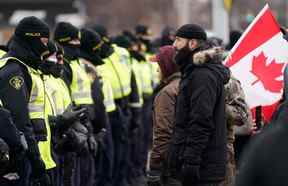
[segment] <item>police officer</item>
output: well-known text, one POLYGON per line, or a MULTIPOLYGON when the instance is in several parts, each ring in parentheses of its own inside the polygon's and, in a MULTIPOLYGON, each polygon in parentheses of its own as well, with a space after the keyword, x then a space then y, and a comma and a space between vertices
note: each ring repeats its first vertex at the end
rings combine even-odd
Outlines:
POLYGON ((16 28, 12 39, 9 45, 9 52, 1 60, 0 78, 1 84, 0 93, 0 97, 3 103, 4 107, 10 110, 13 120, 18 130, 24 133, 28 146, 28 150, 26 156, 28 159, 32 170, 31 175, 29 174, 27 162, 24 158, 18 165, 18 172, 20 178, 16 184, 21 185, 28 185, 29 177, 31 176, 33 183, 41 185, 49 185, 50 181, 46 174, 45 165, 40 156, 39 149, 37 145, 37 141, 46 140, 46 132, 45 121, 41 118, 31 121, 31 114, 33 114, 33 108, 37 109, 37 105, 33 105, 33 100, 38 96, 37 92, 33 95, 32 88, 33 84, 41 82, 39 80, 40 76, 36 72, 39 66, 49 52, 48 49, 47 44, 49 37, 49 28, 45 23, 35 17, 26 17, 20 21, 16 28))
POLYGON ((95 164, 96 170, 96 185, 101 185, 105 186, 112 185, 112 175, 113 167, 114 149, 112 139, 111 127, 109 121, 108 116, 106 112, 110 113, 115 111, 116 107, 113 98, 113 94, 111 86, 107 80, 105 80, 97 74, 97 70, 96 67, 105 64, 99 54, 101 46, 103 42, 100 36, 95 32, 91 30, 87 29, 81 29, 81 42, 80 55, 85 61, 85 67, 87 72, 90 76, 92 80, 92 96, 95 103, 98 103, 95 105, 96 111, 96 116, 98 119, 99 127, 97 130, 97 140, 99 145, 98 149, 98 153, 95 164), (100 128, 102 125, 102 129, 100 128))
POLYGON ((159 73, 160 71, 158 65, 154 63, 149 63, 149 59, 152 55, 155 49, 153 47, 149 38, 151 37, 151 31, 148 26, 144 25, 137 25, 135 28, 135 34, 139 41, 138 52, 142 54, 146 59, 140 62, 142 68, 143 86, 143 97, 144 101, 143 108, 143 113, 142 121, 144 125, 144 132, 142 152, 143 156, 142 158, 143 166, 147 163, 147 158, 148 150, 151 146, 152 142, 152 115, 153 93, 154 89, 159 83, 159 73))
POLYGON ((132 106, 131 110, 133 114, 133 123, 137 122, 138 124, 136 129, 132 129, 131 132, 132 135, 130 140, 131 144, 131 157, 130 162, 131 160, 130 178, 132 185, 145 185, 146 180, 145 179, 145 173, 146 165, 143 165, 142 158, 143 155, 141 151, 143 147, 143 134, 144 136, 143 124, 141 121, 142 114, 141 114, 143 103, 143 94, 142 85, 143 83, 141 73, 142 71, 140 61, 146 58, 139 53, 138 53, 134 46, 136 45, 135 40, 137 38, 131 38, 124 35, 120 35, 114 38, 114 42, 119 46, 127 49, 128 53, 128 59, 131 66, 131 70, 135 75, 138 93, 141 102, 133 102, 135 103, 130 105, 132 106))
MULTIPOLYGON (((77 109, 73 108, 69 90, 67 86, 64 81, 60 78, 63 72, 63 51, 58 48, 52 41, 49 41, 48 46, 50 54, 48 58, 39 67, 44 74, 44 78, 45 92, 48 98, 46 103, 50 105, 50 109, 44 114, 48 116, 48 122, 52 129, 51 134, 52 132, 53 152, 53 157, 57 162, 58 168, 52 171, 53 185, 57 186, 62 184, 69 185, 71 181, 72 176, 65 180, 65 184, 63 174, 67 175, 67 169, 64 169, 64 163, 68 160, 64 157, 71 157, 65 155, 69 154, 80 153, 83 151, 87 151, 86 147, 88 147, 86 133, 84 132, 88 132, 85 126, 84 126, 79 122, 81 115, 85 114, 86 110, 85 108, 77 109)), ((68 167, 71 164, 69 162, 68 167)))
POLYGON ((114 185, 127 185, 129 181, 131 184, 131 177, 129 172, 131 171, 133 167, 131 164, 131 145, 132 132, 140 125, 138 120, 139 116, 139 106, 141 101, 138 90, 135 75, 131 69, 131 65, 129 59, 129 52, 125 49, 118 46, 112 43, 107 36, 107 32, 103 26, 99 25, 93 28, 98 32, 103 41, 103 43, 100 52, 100 56, 104 58, 105 65, 99 67, 99 72, 102 76, 106 76, 109 80, 112 86, 114 99, 117 106, 117 111, 115 115, 111 117, 112 131, 115 150, 114 185), (122 118, 121 123, 122 127, 119 126, 119 118, 122 118), (115 120, 115 127, 114 124, 113 120, 115 120))
POLYGON ((56 25, 54 34, 54 38, 57 43, 63 47, 64 51, 64 65, 65 69, 64 74, 64 80, 70 90, 72 100, 75 105, 87 109, 88 113, 88 117, 82 122, 86 125, 89 130, 89 147, 91 153, 79 158, 79 164, 80 168, 79 170, 80 180, 79 184, 84 186, 93 184, 95 175, 94 166, 94 157, 96 150, 97 143, 93 134, 98 124, 95 112, 95 108, 91 93, 91 82, 88 76, 83 67, 83 63, 79 60, 80 50, 80 44, 81 34, 80 30, 71 24, 66 22, 61 22, 56 25))

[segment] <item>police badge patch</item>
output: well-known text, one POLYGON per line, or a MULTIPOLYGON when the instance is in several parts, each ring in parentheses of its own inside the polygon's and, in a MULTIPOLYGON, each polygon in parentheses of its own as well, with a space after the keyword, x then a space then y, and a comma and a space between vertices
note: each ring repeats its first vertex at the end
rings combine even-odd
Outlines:
POLYGON ((24 79, 20 76, 16 76, 12 77, 9 81, 9 84, 17 90, 19 90, 22 86, 24 82, 24 79))

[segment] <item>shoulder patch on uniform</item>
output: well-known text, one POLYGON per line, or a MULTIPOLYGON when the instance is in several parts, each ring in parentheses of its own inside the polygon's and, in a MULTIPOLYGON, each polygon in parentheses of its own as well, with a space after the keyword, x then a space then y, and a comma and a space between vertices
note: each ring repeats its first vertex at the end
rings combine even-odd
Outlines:
POLYGON ((13 77, 9 80, 9 84, 17 90, 19 90, 22 86, 24 82, 24 81, 23 77, 19 76, 15 76, 13 77))

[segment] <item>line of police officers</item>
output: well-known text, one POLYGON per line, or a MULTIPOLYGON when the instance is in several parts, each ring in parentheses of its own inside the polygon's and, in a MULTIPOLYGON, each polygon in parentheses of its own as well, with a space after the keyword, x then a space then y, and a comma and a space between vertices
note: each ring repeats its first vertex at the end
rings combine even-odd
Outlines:
POLYGON ((151 131, 150 115, 153 89, 159 80, 157 65, 146 62, 149 55, 149 43, 145 37, 147 29, 139 26, 139 36, 126 32, 114 39, 114 44, 110 41, 105 28, 99 26, 92 29, 80 29, 67 22, 58 23, 54 31, 54 41, 51 40, 49 28, 47 24, 35 17, 26 17, 19 22, 13 35, 7 45, 7 51, 1 51, 0 68, 0 123, 1 127, 0 134, 0 185, 40 185, 91 186, 95 185, 106 186, 112 186, 145 185, 145 171, 151 131))

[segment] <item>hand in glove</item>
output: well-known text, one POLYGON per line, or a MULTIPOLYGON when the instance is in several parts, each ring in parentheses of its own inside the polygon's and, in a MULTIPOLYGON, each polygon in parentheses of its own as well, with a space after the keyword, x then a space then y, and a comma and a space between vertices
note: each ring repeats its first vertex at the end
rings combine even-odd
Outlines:
POLYGON ((62 122, 67 123, 72 123, 76 120, 81 118, 82 115, 86 115, 85 114, 87 110, 86 108, 76 109, 78 110, 73 109, 70 107, 68 107, 64 112, 63 114, 59 116, 62 121, 62 122))
POLYGON ((53 126, 61 130, 62 129, 66 129, 72 125, 75 121, 80 119, 83 115, 85 115, 87 110, 86 108, 82 108, 77 110, 71 109, 74 107, 70 106, 64 111, 65 112, 61 115, 56 116, 58 117, 50 116, 49 117, 49 121, 52 125, 53 126))
POLYGON ((105 142, 104 144, 104 139, 106 135, 106 129, 101 129, 101 131, 96 134, 95 137, 96 141, 102 146, 104 146, 105 142))
POLYGON ((151 170, 147 172, 147 182, 148 186, 161 186, 161 172, 158 170, 151 170))
POLYGON ((194 184, 197 183, 200 177, 199 172, 199 166, 191 165, 188 163, 184 163, 181 170, 182 185, 185 186, 189 186, 194 184))
POLYGON ((95 158, 97 156, 98 148, 98 144, 94 136, 91 135, 88 139, 89 150, 93 155, 95 158))

